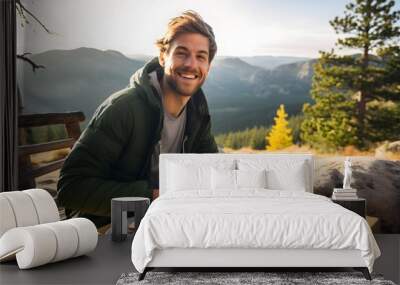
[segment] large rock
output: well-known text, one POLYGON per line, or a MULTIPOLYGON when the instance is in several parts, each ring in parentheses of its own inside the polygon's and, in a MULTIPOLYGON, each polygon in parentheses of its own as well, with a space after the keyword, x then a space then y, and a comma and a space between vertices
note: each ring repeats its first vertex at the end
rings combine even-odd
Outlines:
POLYGON ((375 149, 375 157, 379 159, 384 159, 396 157, 399 158, 400 156, 400 141, 395 141, 393 142, 386 142, 381 145, 375 149))
MULTIPOLYGON (((400 234, 400 161, 381 160, 371 157, 351 157, 353 164, 353 172, 352 187, 358 189, 358 196, 367 199, 367 216, 373 217, 368 220, 373 222, 375 216, 375 221, 372 226, 374 232, 391 233, 400 234)), ((327 157, 316 158, 316 172, 314 184, 314 193, 330 197, 334 187, 342 187, 343 179, 343 168, 345 157, 327 157)))

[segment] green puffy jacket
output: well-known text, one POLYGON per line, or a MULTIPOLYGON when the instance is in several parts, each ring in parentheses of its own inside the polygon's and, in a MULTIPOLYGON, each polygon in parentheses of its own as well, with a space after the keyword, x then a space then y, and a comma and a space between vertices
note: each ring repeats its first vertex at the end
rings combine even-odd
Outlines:
MULTIPOLYGON (((161 102, 150 83, 148 73, 161 68, 156 57, 132 76, 130 87, 122 90, 112 95, 101 104, 64 163, 58 184, 58 202, 67 209, 80 210, 80 212, 99 216, 110 216, 110 199, 117 197, 135 196, 151 198, 152 194, 148 181, 150 165, 150 159, 156 143, 160 140, 164 114, 161 102)), ((211 126, 207 103, 203 93, 200 89, 187 103, 187 118, 183 148, 185 153, 214 153, 219 151, 210 130, 211 126)))

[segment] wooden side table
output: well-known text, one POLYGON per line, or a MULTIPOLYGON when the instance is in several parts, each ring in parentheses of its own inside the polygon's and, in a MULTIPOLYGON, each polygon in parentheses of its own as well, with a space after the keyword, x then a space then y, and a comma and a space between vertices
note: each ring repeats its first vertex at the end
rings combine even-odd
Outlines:
POLYGON ((121 197, 119 198, 113 198, 111 201, 111 213, 112 235, 112 241, 122 241, 126 239, 127 235, 128 226, 127 219, 127 212, 134 212, 135 225, 136 231, 139 226, 141 220, 144 216, 150 204, 150 199, 142 197, 121 197))
POLYGON ((332 199, 333 202, 340 205, 345 208, 356 213, 365 219, 366 217, 366 199, 362 198, 356 198, 352 199, 332 199))

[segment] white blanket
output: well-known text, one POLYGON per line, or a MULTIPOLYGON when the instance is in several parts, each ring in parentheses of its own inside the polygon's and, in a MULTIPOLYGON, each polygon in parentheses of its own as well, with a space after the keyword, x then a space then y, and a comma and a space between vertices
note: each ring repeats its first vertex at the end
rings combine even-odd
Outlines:
POLYGON ((325 249, 359 249, 371 273, 374 261, 380 255, 380 251, 365 219, 354 213, 332 202, 324 196, 304 192, 249 189, 248 190, 219 192, 217 198, 215 193, 209 193, 196 191, 174 192, 165 194, 154 201, 147 212, 137 231, 132 244, 132 261, 136 269, 141 273, 152 258, 155 249, 176 248, 256 248, 325 249))

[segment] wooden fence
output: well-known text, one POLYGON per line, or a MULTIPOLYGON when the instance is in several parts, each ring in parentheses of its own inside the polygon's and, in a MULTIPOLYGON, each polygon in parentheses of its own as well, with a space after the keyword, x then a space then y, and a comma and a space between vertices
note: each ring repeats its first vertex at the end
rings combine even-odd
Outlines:
POLYGON ((36 187, 35 178, 57 170, 61 168, 65 160, 65 158, 50 162, 44 165, 38 166, 33 166, 31 159, 31 155, 34 154, 67 148, 72 148, 74 144, 78 139, 81 133, 80 127, 79 123, 84 121, 86 116, 81 112, 71 112, 67 113, 57 113, 35 114, 20 114, 18 123, 19 127, 19 145, 18 149, 19 163, 19 189, 21 190, 36 187), (34 144, 28 144, 27 135, 28 128, 35 127, 55 125, 59 125, 60 124, 64 125, 68 136, 68 138, 49 142, 34 144))

